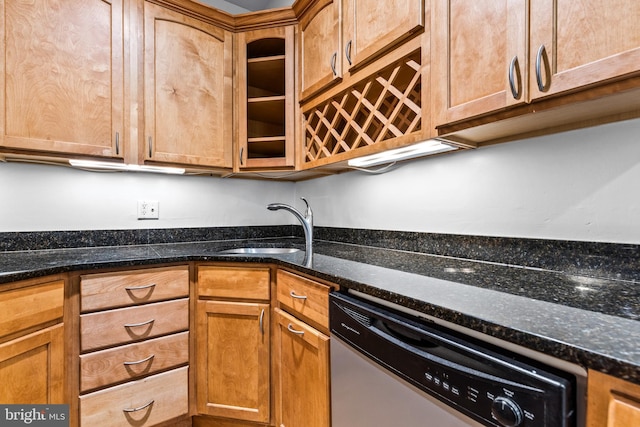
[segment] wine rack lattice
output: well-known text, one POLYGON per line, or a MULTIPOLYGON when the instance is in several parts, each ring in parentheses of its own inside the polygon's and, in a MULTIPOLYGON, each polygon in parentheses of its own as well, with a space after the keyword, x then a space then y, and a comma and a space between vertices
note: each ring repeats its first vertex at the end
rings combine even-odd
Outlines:
POLYGON ((378 143, 382 141, 419 131, 421 127, 421 72, 420 51, 418 50, 324 102, 305 114, 305 162, 310 162, 378 143))

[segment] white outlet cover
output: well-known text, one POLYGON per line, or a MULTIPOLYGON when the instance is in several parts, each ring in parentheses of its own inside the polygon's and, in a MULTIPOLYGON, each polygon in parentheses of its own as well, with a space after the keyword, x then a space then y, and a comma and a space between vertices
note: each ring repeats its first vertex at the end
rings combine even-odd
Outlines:
POLYGON ((143 200, 138 200, 138 208, 137 210, 138 214, 137 216, 139 220, 148 219, 159 219, 159 201, 143 200))

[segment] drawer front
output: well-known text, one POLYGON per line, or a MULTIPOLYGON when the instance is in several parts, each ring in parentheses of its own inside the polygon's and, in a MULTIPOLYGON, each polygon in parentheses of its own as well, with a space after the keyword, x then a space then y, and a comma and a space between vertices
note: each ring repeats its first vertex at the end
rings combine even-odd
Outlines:
POLYGON ((180 266, 178 267, 156 268, 120 273, 110 273, 86 275, 81 277, 81 284, 80 288, 82 312, 94 311, 184 297, 189 295, 189 277, 188 266, 180 266))
POLYGON ((49 283, 17 289, 0 293, 0 328, 0 337, 20 331, 26 330, 37 325, 58 319, 62 320, 63 314, 64 290, 64 280, 57 280, 49 283))
POLYGON ((167 336, 105 350, 94 352, 80 356, 80 384, 82 392, 141 377, 150 374, 188 363, 189 347, 188 341, 189 333, 184 332, 167 336))
POLYGON ((80 408, 81 426, 86 427, 98 426, 103 427, 111 427, 134 426, 139 427, 150 426, 187 414, 188 410, 188 366, 177 369, 86 395, 80 397, 80 408))
POLYGON ((270 267, 233 267, 211 266, 199 266, 197 275, 198 285, 198 295, 207 297, 266 300, 270 299, 270 267))
POLYGON ((277 276, 277 299, 280 304, 286 307, 295 314, 312 321, 328 329, 329 290, 331 289, 327 286, 319 283, 293 274, 285 271, 278 271, 277 276))
POLYGON ((128 343, 181 331, 187 330, 189 325, 188 298, 151 304, 80 315, 81 351, 85 351, 128 343))

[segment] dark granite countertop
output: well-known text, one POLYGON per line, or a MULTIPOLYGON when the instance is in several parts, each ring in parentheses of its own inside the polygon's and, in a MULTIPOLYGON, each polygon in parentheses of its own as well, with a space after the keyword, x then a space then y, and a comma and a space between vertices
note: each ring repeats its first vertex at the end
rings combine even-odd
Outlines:
POLYGON ((436 318, 570 362, 617 376, 640 384, 640 290, 635 281, 554 271, 545 269, 413 252, 317 240, 312 266, 302 266, 304 252, 274 256, 222 256, 219 251, 233 247, 283 245, 304 248, 299 238, 267 238, 252 240, 208 241, 178 243, 0 252, 0 284, 65 272, 196 261, 271 262, 398 304, 436 318))

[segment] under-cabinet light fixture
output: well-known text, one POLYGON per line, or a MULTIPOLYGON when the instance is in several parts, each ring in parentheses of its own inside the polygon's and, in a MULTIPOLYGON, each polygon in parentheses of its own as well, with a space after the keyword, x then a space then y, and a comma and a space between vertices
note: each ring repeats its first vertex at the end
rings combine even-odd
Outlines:
POLYGON ((414 158, 457 150, 458 147, 447 144, 439 140, 433 139, 405 147, 389 150, 382 152, 349 160, 347 165, 355 167, 368 167, 410 159, 414 158))
POLYGON ((161 166, 141 165, 118 163, 113 162, 99 161, 75 159, 70 159, 69 162, 71 166, 78 168, 91 170, 114 171, 146 172, 170 174, 185 174, 185 168, 165 167, 161 166))

